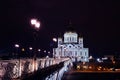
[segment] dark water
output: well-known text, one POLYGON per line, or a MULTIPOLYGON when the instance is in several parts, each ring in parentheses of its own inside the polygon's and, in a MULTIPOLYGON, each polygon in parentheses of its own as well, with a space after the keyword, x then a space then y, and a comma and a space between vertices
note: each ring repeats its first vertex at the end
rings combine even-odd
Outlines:
POLYGON ((120 73, 73 73, 69 74, 65 74, 62 79, 63 80, 120 80, 120 73))

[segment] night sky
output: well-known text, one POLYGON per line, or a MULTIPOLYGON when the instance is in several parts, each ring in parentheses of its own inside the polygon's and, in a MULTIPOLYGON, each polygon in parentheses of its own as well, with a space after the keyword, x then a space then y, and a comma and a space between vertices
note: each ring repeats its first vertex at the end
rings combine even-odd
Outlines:
POLYGON ((84 47, 89 47, 90 54, 95 55, 109 54, 120 53, 120 28, 119 30, 120 24, 120 15, 119 13, 120 7, 118 2, 111 0, 3 0, 1 9, 2 8, 0 12, 0 50, 6 50, 16 43, 18 43, 22 46, 27 47, 33 45, 33 34, 34 30, 31 26, 30 23, 30 19, 33 18, 37 18, 41 23, 41 27, 38 33, 39 37, 38 38, 38 44, 41 49, 48 49, 53 46, 52 38, 62 36, 65 31, 67 30, 67 26, 69 25, 69 21, 71 21, 74 28, 78 33, 78 34, 83 36, 84 40, 84 47))

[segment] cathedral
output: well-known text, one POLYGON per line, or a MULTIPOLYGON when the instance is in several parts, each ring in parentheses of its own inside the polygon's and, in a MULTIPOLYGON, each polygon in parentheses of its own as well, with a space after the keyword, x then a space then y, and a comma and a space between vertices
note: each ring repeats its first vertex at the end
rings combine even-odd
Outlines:
POLYGON ((78 36, 78 34, 74 31, 67 31, 66 33, 65 31, 63 38, 58 38, 58 47, 53 49, 53 56, 56 58, 60 58, 67 57, 71 58, 71 59, 74 63, 75 61, 80 62, 78 61, 83 62, 89 62, 89 49, 88 48, 84 48, 83 39, 83 38, 78 36))

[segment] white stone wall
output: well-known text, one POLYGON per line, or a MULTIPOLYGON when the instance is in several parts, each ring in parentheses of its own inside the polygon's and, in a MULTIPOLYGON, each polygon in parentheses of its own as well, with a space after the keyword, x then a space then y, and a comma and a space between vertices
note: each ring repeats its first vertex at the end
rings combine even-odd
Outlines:
POLYGON ((69 57, 74 58, 72 57, 77 58, 77 61, 88 62, 89 61, 88 56, 89 58, 89 53, 88 48, 84 48, 83 42, 83 38, 81 37, 78 38, 78 37, 77 33, 73 32, 66 32, 64 35, 64 40, 61 39, 63 38, 58 38, 58 48, 55 48, 54 53, 53 51, 53 56, 61 58, 59 57, 69 57))

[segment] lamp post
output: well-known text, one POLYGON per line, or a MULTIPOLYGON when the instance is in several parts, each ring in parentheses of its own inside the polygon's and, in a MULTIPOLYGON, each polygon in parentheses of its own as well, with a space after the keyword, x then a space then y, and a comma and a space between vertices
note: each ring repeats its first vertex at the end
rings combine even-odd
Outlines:
MULTIPOLYGON (((55 59, 55 53, 56 55, 55 50, 55 46, 53 49, 53 56, 55 59)), ((53 38, 53 42, 57 43, 55 42, 57 42, 57 38, 53 38)))
POLYGON ((38 57, 40 57, 40 55, 41 49, 38 49, 38 57))
POLYGON ((29 53, 30 51, 29 58, 31 58, 33 49, 32 47, 29 47, 29 53))
POLYGON ((17 57, 18 53, 18 48, 20 47, 19 44, 16 44, 14 45, 16 49, 16 53, 15 54, 17 58, 18 56, 17 57))
POLYGON ((21 75, 21 65, 20 61, 21 63, 20 58, 20 54, 18 54, 18 48, 20 47, 19 44, 16 44, 14 45, 16 49, 17 48, 16 54, 17 52, 17 59, 19 55, 19 61, 18 64, 19 62, 18 66, 19 64, 18 76, 19 78, 21 75))
POLYGON ((35 72, 37 69, 36 64, 37 66, 36 61, 36 52, 37 52, 36 48, 36 44, 37 40, 36 42, 38 36, 38 32, 40 28, 40 22, 36 19, 31 19, 30 21, 32 26, 35 30, 33 34, 34 34, 34 47, 35 49, 33 53, 34 54, 33 59, 33 65, 34 63, 33 68, 35 72))

